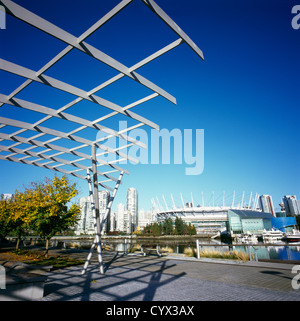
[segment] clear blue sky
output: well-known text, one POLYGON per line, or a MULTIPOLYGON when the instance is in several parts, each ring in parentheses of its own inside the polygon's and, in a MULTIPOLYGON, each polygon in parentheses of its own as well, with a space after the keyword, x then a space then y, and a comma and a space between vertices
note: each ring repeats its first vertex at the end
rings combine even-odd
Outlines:
MULTIPOLYGON (((126 192, 129 187, 137 187, 139 195, 139 208, 150 209, 152 198, 158 196, 161 204, 163 194, 171 206, 170 192, 174 196, 176 203, 180 204, 180 191, 187 202, 192 191, 195 203, 201 203, 201 192, 204 192, 205 202, 210 202, 212 190, 220 203, 225 190, 227 202, 231 202, 233 190, 241 197, 243 190, 249 198, 250 192, 272 195, 275 207, 284 195, 295 194, 300 198, 299 149, 299 82, 300 29, 294 30, 291 25, 292 15, 291 10, 297 1, 277 0, 228 1, 220 0, 156 0, 157 4, 188 34, 204 53, 205 61, 200 60, 193 51, 184 44, 138 71, 138 72, 178 98, 176 106, 160 97, 133 110, 167 129, 205 129, 204 170, 200 176, 185 176, 185 165, 125 165, 131 174, 125 176, 112 209, 120 202, 126 203, 126 192)), ((136 0, 123 11, 89 38, 88 42, 128 66, 133 65, 153 52, 177 39, 176 35, 171 31, 140 1, 136 0)), ((36 70, 40 68, 66 46, 62 43, 7 15, 7 30, 0 30, 0 57, 36 70)), ((82 33, 120 1, 115 0, 57 1, 17 0, 19 4, 77 36, 82 33)), ((73 50, 70 56, 45 73, 86 90, 88 90, 117 73, 79 52, 73 50)), ((10 193, 33 180, 54 176, 51 171, 6 161, 0 161, 1 170, 0 193, 10 193)), ((97 94, 123 106, 147 95, 151 92, 126 78, 97 94)), ((33 91, 38 103, 54 108, 70 101, 71 95, 58 93, 49 95, 49 89, 36 84, 16 97, 31 101, 33 91)), ((24 80, 0 71, 1 94, 9 94, 24 80)), ((87 195, 87 183, 71 178, 79 184, 81 197, 87 195)), ((96 109, 83 109, 87 118, 95 118, 96 109)), ((15 111, 1 108, 0 115, 9 116, 15 111)))

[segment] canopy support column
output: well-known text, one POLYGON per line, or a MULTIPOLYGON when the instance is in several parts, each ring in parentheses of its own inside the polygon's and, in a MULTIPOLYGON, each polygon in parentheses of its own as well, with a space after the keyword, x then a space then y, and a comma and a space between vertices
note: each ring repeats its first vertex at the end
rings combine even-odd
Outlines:
POLYGON ((94 249, 97 243, 97 247, 99 266, 99 270, 100 274, 104 274, 103 261, 101 247, 101 233, 103 229, 116 194, 125 171, 121 171, 121 172, 117 181, 111 197, 106 209, 105 214, 100 224, 99 203, 98 186, 97 169, 93 167, 96 166, 96 158, 95 148, 92 147, 93 174, 94 193, 92 187, 92 183, 89 170, 87 170, 87 178, 89 186, 89 191, 92 203, 92 209, 94 220, 95 234, 95 238, 91 247, 90 251, 88 255, 81 274, 85 274, 93 253, 94 249))
POLYGON ((87 170, 87 178, 89 187, 89 191, 92 203, 92 212, 94 220, 95 238, 90 250, 89 254, 87 258, 83 269, 81 273, 85 274, 86 270, 91 258, 96 244, 97 244, 97 249, 99 265, 99 270, 100 274, 104 274, 103 263, 102 253, 101 246, 101 229, 99 209, 99 202, 98 183, 97 166, 96 153, 96 149, 95 145, 92 145, 92 160, 93 182, 94 192, 93 192, 91 180, 89 170, 87 170))

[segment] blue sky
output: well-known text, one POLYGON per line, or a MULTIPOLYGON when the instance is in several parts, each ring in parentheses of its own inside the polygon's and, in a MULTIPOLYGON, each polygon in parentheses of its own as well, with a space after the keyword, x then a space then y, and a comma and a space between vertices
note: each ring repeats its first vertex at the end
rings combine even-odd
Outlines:
MULTIPOLYGON (((300 198, 299 151, 299 79, 300 29, 293 30, 291 23, 293 17, 291 10, 297 1, 277 0, 230 1, 218 0, 211 1, 189 0, 156 0, 157 4, 185 31, 204 53, 205 61, 201 60, 185 43, 137 71, 170 93, 177 98, 177 106, 161 98, 157 98, 132 110, 167 129, 204 129, 205 135, 204 152, 204 170, 201 175, 191 176, 184 175, 186 164, 154 165, 124 165, 131 175, 126 175, 117 195, 113 209, 121 202, 126 203, 126 192, 129 187, 137 187, 139 195, 139 208, 150 209, 152 198, 157 196, 162 205, 162 194, 171 206, 171 192, 176 202, 180 204, 180 191, 188 202, 192 191, 195 203, 201 203, 201 192, 204 192, 205 203, 209 203, 213 190, 219 203, 225 190, 227 203, 231 204, 233 190, 240 198, 244 190, 248 199, 251 192, 272 195, 275 208, 284 195, 295 194, 300 198)), ((86 40, 86 41, 128 66, 132 65, 178 38, 140 1, 136 0, 86 40)), ((65 47, 63 43, 7 15, 6 30, 0 30, 0 57, 37 70, 65 47)), ((120 1, 115 0, 57 1, 17 0, 18 3, 76 36, 82 33, 120 1)), ((74 50, 45 74, 87 90, 115 75, 116 71, 74 50)), ((1 170, 0 193, 10 193, 34 180, 53 176, 52 171, 6 161, 0 161, 1 170)), ((98 93, 102 97, 124 106, 152 92, 126 78, 118 82, 98 93)), ((37 103, 54 108, 70 101, 71 95, 51 90, 40 84, 35 84, 16 97, 31 101, 33 92, 37 103)), ((10 94, 24 79, 0 71, 1 94, 10 94)), ((79 115, 84 109, 84 117, 93 118, 102 111, 86 103, 77 107, 79 115)), ((87 183, 71 178, 78 183, 81 197, 87 195, 87 183)), ((17 111, 2 108, 0 114, 6 117, 17 111)), ((116 127, 118 118, 104 124, 116 127)))

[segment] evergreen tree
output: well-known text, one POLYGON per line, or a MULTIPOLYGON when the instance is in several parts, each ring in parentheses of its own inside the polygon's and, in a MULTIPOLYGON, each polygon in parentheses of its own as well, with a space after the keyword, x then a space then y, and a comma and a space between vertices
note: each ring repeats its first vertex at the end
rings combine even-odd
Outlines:
POLYGON ((173 234, 179 235, 183 235, 185 230, 184 223, 182 219, 183 218, 181 218, 177 216, 175 220, 175 233, 173 234))
POLYGON ((162 225, 157 223, 156 221, 154 224, 153 222, 152 228, 152 232, 153 236, 160 236, 162 233, 162 225))
POLYGON ((167 218, 167 220, 166 218, 163 224, 163 231, 165 235, 172 235, 173 233, 173 222, 171 218, 167 218))

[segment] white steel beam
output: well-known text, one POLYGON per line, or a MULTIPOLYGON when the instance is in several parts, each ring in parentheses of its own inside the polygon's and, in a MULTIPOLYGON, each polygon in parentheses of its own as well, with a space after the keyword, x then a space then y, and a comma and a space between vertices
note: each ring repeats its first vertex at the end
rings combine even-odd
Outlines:
POLYGON ((172 203, 173 205, 173 209, 176 209, 176 207, 173 197, 172 192, 171 194, 172 203))
MULTIPOLYGON (((89 194, 91 205, 92 213, 94 224, 95 234, 97 234, 96 225, 97 225, 96 216, 95 203, 94 199, 94 195, 92 187, 92 182, 90 176, 90 172, 91 171, 87 170, 87 179, 89 190, 89 194)), ((101 247, 101 244, 99 239, 97 236, 97 239, 93 242, 89 253, 86 260, 82 272, 81 270, 81 274, 85 274, 91 258, 96 244, 96 241, 101 247)), ((98 255, 98 260, 100 264, 101 260, 99 257, 99 252, 98 255)))
MULTIPOLYGON (((27 138, 15 136, 11 136, 7 134, 0 133, 0 139, 5 140, 15 141, 19 143, 33 145, 39 147, 46 148, 46 150, 42 152, 36 153, 36 154, 40 155, 45 152, 52 150, 61 151, 59 152, 64 153, 80 157, 81 158, 75 161, 80 161, 85 159, 90 161, 91 157, 91 156, 87 154, 70 149, 65 148, 61 146, 56 145, 45 142, 41 142, 37 140, 35 140, 31 138, 27 138)), ((107 162, 100 159, 99 159, 97 155, 98 164, 99 162, 98 166, 107 166, 118 170, 119 171, 124 171, 124 173, 128 174, 130 173, 126 170, 112 163, 115 161, 109 162, 107 162)), ((13 146, 9 146, 10 149, 13 146)), ((124 160, 123 158, 120 160, 124 160)))
POLYGON ((107 219, 108 214, 111 208, 112 204, 114 200, 120 184, 121 184, 122 178, 124 174, 124 172, 121 172, 115 186, 113 190, 112 197, 111 195, 110 200, 108 204, 103 218, 101 222, 101 233, 102 233, 104 226, 105 223, 107 219))
POLYGON ((169 211, 169 209, 164 196, 163 194, 162 197, 164 201, 166 208, 167 211, 169 211))
POLYGON ((116 70, 124 74, 130 78, 138 82, 162 96, 176 105, 176 99, 171 95, 153 83, 142 76, 135 72, 130 72, 128 68, 124 65, 108 55, 96 48, 88 44, 83 41, 79 43, 76 37, 44 19, 24 8, 9 0, 1 0, 8 13, 25 22, 43 31, 73 47, 89 55, 111 67, 116 70))
POLYGON ((71 151, 70 149, 60 146, 44 142, 39 141, 32 138, 27 138, 16 136, 12 136, 7 134, 1 133, 0 134, 0 139, 13 141, 26 144, 34 145, 38 147, 49 148, 47 149, 59 151, 65 153, 74 155, 85 159, 89 159, 90 161, 91 156, 87 154, 81 152, 75 151, 71 151))
POLYGON ((179 37, 183 39, 192 50, 203 60, 204 60, 203 52, 198 48, 198 47, 190 38, 163 10, 152 0, 142 0, 150 9, 168 25, 179 37))
MULTIPOLYGON (((23 159, 18 158, 14 158, 9 155, 5 156, 1 155, 1 159, 10 160, 21 163, 30 164, 37 166, 62 172, 68 174, 73 175, 79 178, 85 178, 79 174, 74 175, 74 171, 68 171, 60 169, 58 171, 57 167, 65 165, 73 166, 82 170, 86 170, 90 168, 88 167, 77 163, 73 161, 69 161, 61 158, 55 157, 48 155, 39 154, 34 152, 27 151, 27 152, 21 149, 4 146, 0 145, 0 151, 11 151, 16 154, 24 154, 30 157, 36 157, 41 159, 39 160, 45 159, 60 163, 59 165, 51 166, 47 165, 52 162, 42 164, 38 163, 39 159, 31 161, 26 161, 23 157, 23 159)), ((105 172, 98 171, 98 174, 109 179, 105 181, 113 181, 118 182, 118 180, 114 177, 105 172)), ((108 189, 113 190, 109 187, 99 182, 99 185, 104 186, 108 189)))
POLYGON ((118 105, 100 97, 95 95, 91 95, 87 92, 81 89, 63 82, 54 78, 44 75, 36 76, 36 72, 27 68, 21 66, 10 62, 0 58, 0 69, 10 73, 12 73, 22 77, 27 78, 32 80, 52 87, 74 95, 89 101, 105 107, 110 109, 141 122, 142 122, 153 128, 157 128, 158 126, 152 122, 137 114, 133 112, 125 112, 122 107, 118 105))
POLYGON ((99 264, 99 270, 100 274, 104 274, 103 265, 102 253, 101 248, 101 237, 100 218, 99 203, 98 182, 97 167, 96 150, 96 146, 94 145, 92 146, 91 147, 92 165, 93 179, 93 192, 95 208, 94 214, 95 214, 94 220, 95 222, 95 236, 97 247, 98 256, 99 264))
MULTIPOLYGON (((87 145, 92 146, 94 143, 91 141, 82 137, 76 136, 71 134, 56 130, 41 126, 35 126, 29 123, 11 119, 3 117, 0 117, 0 123, 16 127, 28 129, 29 130, 36 131, 51 135, 58 137, 63 138, 87 145)), ((107 152, 118 155, 127 159, 135 163, 139 162, 134 158, 121 152, 107 146, 101 144, 95 143, 96 147, 101 149, 107 152)))
POLYGON ((80 43, 83 41, 101 27, 107 22, 111 19, 129 4, 134 0, 123 0, 110 11, 99 20, 85 32, 77 39, 78 43, 80 43))
POLYGON ((0 159, 3 160, 9 160, 14 162, 26 164, 48 169, 60 172, 66 174, 74 176, 78 178, 85 179, 85 177, 79 174, 75 173, 65 170, 46 165, 41 164, 34 161, 20 160, 17 158, 6 156, 0 155, 0 159))
MULTIPOLYGON (((0 94, 0 102, 18 107, 45 114, 54 117, 66 120, 83 125, 85 125, 83 129, 87 127, 93 128, 104 132, 112 136, 115 136, 131 142, 143 148, 147 148, 145 144, 124 134, 120 134, 116 131, 112 129, 85 119, 63 112, 58 112, 57 110, 37 104, 15 98, 7 99, 6 95, 0 94)), ((104 139, 108 139, 105 136, 104 139)))
MULTIPOLYGON (((129 71, 132 72, 145 65, 164 54, 173 49, 182 43, 184 42, 181 38, 177 40, 168 45, 161 49, 129 68, 129 71)), ((89 92, 90 93, 94 93, 104 88, 122 78, 126 75, 122 73, 119 74, 111 78, 103 83, 99 85, 89 92)), ((155 94, 158 95, 158 93, 155 94)))

